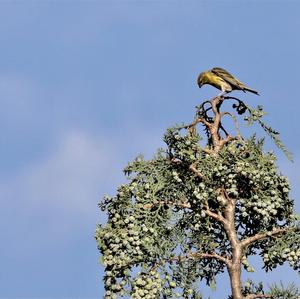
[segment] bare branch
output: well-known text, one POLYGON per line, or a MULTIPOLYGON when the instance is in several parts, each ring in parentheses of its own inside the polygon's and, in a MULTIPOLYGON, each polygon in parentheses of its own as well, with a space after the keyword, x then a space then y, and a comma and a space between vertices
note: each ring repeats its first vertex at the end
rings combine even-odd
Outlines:
POLYGON ((212 124, 203 118, 198 118, 190 124, 186 126, 183 127, 186 129, 190 129, 190 128, 195 126, 199 123, 202 123, 208 127, 211 127, 212 125, 212 124))
POLYGON ((192 132, 197 124, 200 123, 204 124, 209 132, 213 147, 211 150, 205 148, 203 151, 209 154, 215 155, 223 148, 225 144, 236 138, 241 138, 236 118, 232 113, 228 112, 220 112, 220 108, 222 104, 225 99, 233 99, 237 101, 241 102, 239 99, 230 97, 217 96, 208 101, 204 103, 210 103, 211 107, 205 110, 202 104, 197 113, 203 110, 203 114, 198 114, 195 120, 189 125, 182 127, 189 130, 192 132), (237 136, 235 137, 231 136, 225 129, 222 125, 221 120, 224 115, 229 115, 234 120, 237 136), (208 110, 212 110, 214 116, 210 117, 206 114, 208 110), (225 133, 226 137, 222 138, 219 133, 219 130, 221 130, 225 133))
POLYGON ((239 103, 244 103, 244 102, 236 97, 230 96, 226 96, 225 95, 224 100, 232 99, 238 102, 239 103))
POLYGON ((241 134, 239 129, 239 125, 237 119, 235 115, 229 112, 224 112, 223 111, 222 116, 229 115, 233 121, 235 125, 235 128, 238 140, 239 139, 241 139, 241 134))
POLYGON ((222 103, 224 99, 225 98, 221 96, 217 96, 215 97, 210 100, 212 109, 214 113, 215 114, 219 114, 219 108, 222 103))
POLYGON ((228 112, 224 111, 226 112, 219 113, 221 114, 221 118, 222 117, 226 115, 232 116, 232 113, 228 112))

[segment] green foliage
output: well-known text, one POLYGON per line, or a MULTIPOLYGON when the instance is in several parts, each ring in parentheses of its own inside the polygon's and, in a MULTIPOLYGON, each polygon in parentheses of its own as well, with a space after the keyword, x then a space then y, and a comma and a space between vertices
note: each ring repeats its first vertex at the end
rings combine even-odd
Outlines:
POLYGON ((263 257, 263 262, 264 260, 266 270, 270 270, 277 267, 278 264, 281 265, 285 262, 288 262, 291 267, 295 270, 300 270, 300 236, 298 232, 292 232, 288 234, 274 240, 270 240, 264 245, 264 249, 261 254, 263 257))
MULTIPOLYGON (((199 280, 205 280, 207 284, 213 284, 216 275, 224 271, 224 264, 217 260, 188 258, 190 253, 209 253, 216 252, 221 255, 230 253, 230 246, 224 230, 220 224, 206 214, 206 207, 216 213, 222 213, 224 203, 218 192, 222 187, 230 197, 237 199, 236 214, 236 228, 241 239, 261 231, 266 231, 280 227, 286 227, 294 223, 293 202, 288 196, 290 188, 287 178, 281 175, 276 168, 274 155, 270 153, 263 153, 263 140, 256 140, 255 136, 248 140, 235 140, 221 150, 217 157, 205 153, 199 144, 200 136, 176 127, 168 130, 164 138, 167 146, 166 151, 160 150, 153 159, 147 161, 140 157, 129 163, 124 171, 130 182, 119 187, 116 197, 105 197, 99 207, 108 212, 108 223, 103 226, 99 225, 96 232, 97 243, 102 254, 102 262, 105 267, 105 279, 106 299, 128 295, 134 298, 171 298, 200 298, 194 284, 199 280), (202 175, 202 179, 188 168, 192 163, 202 175)), ((296 232, 280 239, 279 243, 270 238, 254 245, 248 250, 247 255, 253 254, 254 250, 261 250, 267 269, 273 268, 287 260, 295 268, 299 269, 299 247, 287 253, 286 247, 292 248, 294 239, 300 235, 296 232)), ((299 246, 299 241, 293 245, 299 246)))
POLYGON ((248 279, 243 286, 243 288, 242 292, 244 296, 248 295, 249 294, 264 294, 264 288, 262 282, 261 282, 257 284, 252 281, 253 280, 248 279))
POLYGON ((259 124, 268 135, 275 143, 278 148, 283 151, 287 158, 291 161, 293 160, 291 152, 287 149, 280 139, 279 136, 279 132, 274 130, 264 122, 262 121, 262 117, 266 114, 264 111, 262 106, 260 105, 256 108, 255 109, 248 106, 243 103, 245 106, 249 114, 248 116, 245 116, 244 120, 246 120, 248 125, 252 125, 254 122, 258 122, 259 124))
MULTIPOLYGON (((263 296, 257 298, 285 299, 300 299, 300 292, 297 286, 293 283, 290 283, 286 288, 281 282, 278 286, 278 284, 274 284, 269 287, 269 291, 267 292, 264 291, 264 287, 262 283, 263 282, 261 282, 257 284, 252 281, 253 280, 248 279, 243 286, 242 294, 245 296, 252 294, 262 295, 263 296)), ((228 299, 232 299, 232 296, 229 296, 228 299)))
POLYGON ((280 285, 274 284, 270 287, 270 290, 269 295, 273 296, 270 298, 279 299, 300 299, 300 292, 297 286, 293 283, 289 284, 286 288, 281 282, 280 285))

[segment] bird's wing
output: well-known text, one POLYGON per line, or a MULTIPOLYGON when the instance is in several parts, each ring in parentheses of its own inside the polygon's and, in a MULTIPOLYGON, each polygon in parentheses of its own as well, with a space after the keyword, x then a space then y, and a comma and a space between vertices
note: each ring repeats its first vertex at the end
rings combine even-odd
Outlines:
POLYGON ((244 86, 244 84, 237 79, 224 69, 222 68, 216 67, 212 69, 211 68, 211 72, 222 78, 224 80, 233 86, 240 88, 243 88, 244 86))

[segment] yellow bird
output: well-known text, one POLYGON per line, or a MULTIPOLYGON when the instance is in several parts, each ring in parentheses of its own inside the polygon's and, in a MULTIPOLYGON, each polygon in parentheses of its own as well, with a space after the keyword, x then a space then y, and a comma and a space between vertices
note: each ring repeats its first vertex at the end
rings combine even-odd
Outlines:
POLYGON ((244 92, 248 91, 258 95, 260 94, 258 92, 254 90, 249 88, 237 79, 224 69, 217 67, 215 67, 210 70, 200 73, 197 80, 199 88, 206 84, 212 85, 222 91, 221 95, 228 93, 234 90, 241 90, 244 92))

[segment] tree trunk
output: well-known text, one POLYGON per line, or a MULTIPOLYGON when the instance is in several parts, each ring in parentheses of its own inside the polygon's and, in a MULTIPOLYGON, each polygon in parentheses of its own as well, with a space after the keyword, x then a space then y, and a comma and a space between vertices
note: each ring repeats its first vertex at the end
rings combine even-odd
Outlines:
POLYGON ((242 287, 241 280, 241 262, 243 249, 241 244, 238 238, 235 226, 235 214, 236 200, 230 200, 227 205, 225 212, 225 219, 228 220, 224 223, 224 227, 231 244, 232 250, 232 258, 231 263, 227 266, 228 270, 230 276, 231 288, 233 299, 244 299, 241 288, 242 287))
POLYGON ((241 288, 241 267, 240 263, 233 263, 231 267, 228 268, 228 270, 230 277, 231 288, 233 299, 242 299, 245 297, 242 295, 241 288))

